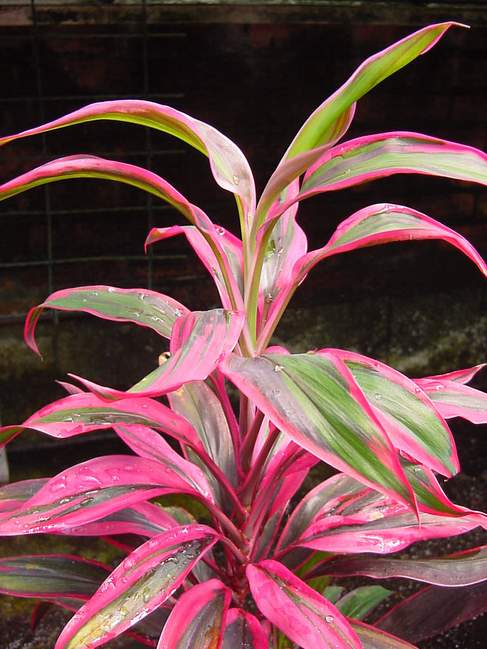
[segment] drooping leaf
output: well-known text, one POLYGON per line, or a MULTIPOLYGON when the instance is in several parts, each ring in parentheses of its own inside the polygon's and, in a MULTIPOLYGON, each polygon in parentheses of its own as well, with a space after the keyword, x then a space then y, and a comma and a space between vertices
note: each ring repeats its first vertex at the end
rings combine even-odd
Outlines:
POLYGON ((350 591, 340 598, 336 604, 341 613, 349 618, 361 620, 365 618, 368 614, 390 595, 393 592, 381 586, 370 585, 358 587, 350 591))
POLYGON ((374 627, 355 620, 350 620, 351 625, 358 636, 362 645, 362 649, 417 649, 417 648, 404 640, 374 627))
POLYGON ((487 363, 483 363, 473 367, 464 369, 457 370, 444 374, 425 377, 423 378, 440 381, 443 380, 450 381, 454 381, 463 384, 467 383, 474 378, 479 371, 486 367, 487 363))
POLYGON ((208 311, 192 312, 187 316, 181 316, 174 325, 171 340, 171 358, 125 392, 102 386, 82 378, 75 377, 91 391, 105 399, 135 398, 161 395, 175 390, 185 383, 206 379, 226 354, 230 353, 236 345, 243 326, 243 313, 218 309, 208 311))
POLYGON ((417 541, 449 537, 465 533, 479 526, 487 528, 487 516, 476 512, 467 512, 462 516, 449 516, 420 513, 419 518, 402 504, 383 498, 355 511, 345 511, 342 515, 333 514, 315 519, 298 540, 296 545, 327 552, 350 553, 370 552, 380 554, 389 554, 405 548, 417 541))
MULTIPOLYGON (((132 456, 115 455, 95 458, 74 466, 53 477, 36 493, 17 508, 0 517, 0 534, 6 536, 10 535, 55 532, 75 527, 98 520, 138 502, 169 493, 188 493, 202 499, 201 494, 193 489, 190 483, 176 474, 161 462, 132 456)), ((211 492, 206 496, 211 501, 211 492)))
POLYGON ((41 126, 24 131, 18 134, 0 139, 0 145, 25 137, 68 126, 96 120, 112 120, 133 123, 152 128, 168 133, 182 140, 208 156, 212 172, 217 183, 223 188, 237 195, 245 215, 250 219, 255 205, 255 190, 253 178, 247 160, 237 146, 225 136, 212 127, 173 108, 152 102, 140 100, 117 100, 94 103, 41 126))
POLYGON ((166 181, 156 174, 150 171, 135 165, 109 160, 95 156, 82 154, 80 155, 68 156, 51 161, 23 174, 12 180, 0 185, 0 200, 4 200, 29 189, 49 183, 68 179, 85 178, 91 178, 117 181, 137 187, 156 196, 169 203, 179 211, 189 220, 194 223, 198 220, 194 213, 192 204, 166 181))
POLYGON ((487 183, 487 155, 476 148, 413 132, 399 131, 365 136, 351 140, 326 152, 307 172, 298 195, 281 205, 275 217, 290 207, 291 202, 299 201, 324 192, 333 191, 399 173, 416 173, 437 176, 483 184, 487 183))
MULTIPOLYGON (((231 310, 233 305, 225 283, 225 279, 214 251, 208 242, 198 229, 193 226, 175 226, 163 228, 154 228, 150 231, 145 243, 146 248, 156 242, 180 235, 185 235, 189 243, 215 282, 221 298, 223 307, 231 310)), ((243 295, 243 263, 242 242, 226 229, 220 226, 214 226, 218 243, 225 253, 224 257, 227 261, 229 275, 234 278, 237 290, 234 290, 235 295, 239 296, 243 295)))
POLYGON ((373 578, 384 579, 395 577, 403 577, 441 586, 467 586, 487 580, 487 546, 482 546, 448 556, 437 558, 411 559, 406 558, 396 559, 362 556, 342 558, 338 557, 327 561, 322 567, 327 574, 339 576, 365 575, 373 578))
POLYGON ((162 604, 181 584, 196 563, 217 540, 215 532, 210 528, 200 525, 172 529, 153 538, 137 548, 117 567, 101 585, 93 597, 76 613, 63 630, 56 643, 55 649, 92 649, 117 636, 138 622, 162 604))
POLYGON ((307 585, 281 564, 275 561, 267 560, 255 565, 249 564, 246 572, 253 598, 261 613, 291 639, 304 649, 315 649, 319 647, 325 649, 348 649, 361 647, 359 639, 346 620, 334 605, 307 585))
POLYGON ((448 28, 456 23, 451 22, 430 25, 410 35, 364 61, 345 84, 319 106, 308 119, 297 134, 263 192, 257 208, 257 225, 262 222, 272 205, 286 187, 299 176, 345 134, 353 118, 356 102, 375 86, 430 49, 441 38, 448 28))
POLYGON ((357 353, 339 350, 334 351, 344 361, 375 411, 394 446, 404 451, 426 466, 444 475, 450 476, 459 470, 459 463, 454 440, 449 427, 426 395, 417 384, 399 372, 382 363, 357 353))
POLYGON ((487 265, 472 245, 461 235, 424 214, 405 206, 390 204, 375 204, 362 209, 352 215, 340 224, 326 245, 322 248, 310 252, 298 260, 293 270, 292 286, 295 288, 305 278, 307 274, 318 262, 331 256, 355 250, 360 248, 401 241, 438 239, 447 242, 461 251, 475 263, 483 274, 487 276, 487 265))
POLYGON ((148 537, 152 537, 174 527, 180 526, 180 522, 173 516, 171 511, 156 504, 145 502, 141 502, 129 508, 119 510, 94 522, 60 531, 63 534, 79 536, 107 536, 133 534, 148 537))
POLYGON ((426 377, 415 381, 422 390, 426 393, 442 416, 446 418, 461 417, 477 424, 487 423, 487 394, 479 390, 463 384, 458 380, 450 380, 446 378, 438 377, 426 377))
MULTIPOLYGON (((192 587, 181 596, 173 609, 163 630, 156 649, 219 649, 221 645, 226 615, 231 601, 231 591, 217 578, 192 587)), ((235 649, 239 646, 235 645, 235 649)))
POLYGON ((230 356, 222 363, 221 369, 230 380, 265 413, 278 428, 286 433, 298 444, 315 456, 371 486, 410 504, 414 502, 408 483, 400 466, 396 453, 362 393, 344 364, 332 353, 323 351, 318 354, 303 354, 291 355, 269 354, 253 358, 230 356))
POLYGON ((0 593, 20 597, 39 598, 43 599, 74 598, 88 599, 106 578, 111 569, 99 562, 72 555, 56 554, 42 554, 0 558, 0 593))
POLYGON ((221 649, 268 649, 269 645, 267 636, 261 624, 255 616, 242 609, 233 608, 228 611, 225 625, 222 645, 221 649))
POLYGON ((196 492, 200 493, 205 497, 214 500, 212 490, 205 474, 200 468, 177 453, 160 434, 145 426, 135 425, 127 426, 120 424, 113 426, 119 437, 139 456, 157 461, 183 480, 196 492))
POLYGON ((14 509, 37 493, 47 482, 49 478, 37 478, 6 484, 0 487, 0 512, 8 511, 14 509))
POLYGON ((81 392, 58 400, 42 408, 31 416, 19 427, 14 427, 19 431, 26 429, 32 429, 57 438, 66 438, 100 429, 108 429, 118 424, 133 425, 142 425, 157 429, 183 442, 197 447, 201 445, 194 429, 185 419, 164 405, 152 399, 142 397, 119 400, 115 403, 104 400, 89 392, 81 392))
POLYGON ((46 301, 30 310, 25 323, 25 340, 29 347, 39 354, 34 338, 35 327, 43 310, 49 308, 64 311, 79 311, 86 312, 104 319, 122 322, 130 322, 147 327, 166 338, 170 338, 171 329, 177 318, 184 314, 189 313, 188 309, 175 300, 165 295, 145 289, 124 289, 107 286, 87 286, 71 289, 64 289, 51 294, 46 301))
POLYGON ((475 617, 487 611, 487 581, 473 585, 457 588, 445 588, 438 586, 428 586, 398 604, 373 624, 386 631, 391 631, 412 642, 416 642, 434 636, 475 617))

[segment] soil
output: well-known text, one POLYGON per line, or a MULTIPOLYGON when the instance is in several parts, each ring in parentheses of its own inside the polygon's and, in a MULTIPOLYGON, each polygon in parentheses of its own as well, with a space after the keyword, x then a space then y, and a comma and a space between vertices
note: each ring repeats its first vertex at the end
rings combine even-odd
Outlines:
MULTIPOLYGON (((487 426, 472 426, 464 421, 454 420, 451 425, 457 442, 463 473, 445 483, 444 487, 451 500, 474 509, 485 509, 487 501, 487 470, 484 465, 487 454, 487 426)), ((1 649, 52 649, 59 634, 70 614, 50 607, 33 630, 30 619, 36 602, 10 597, 0 597, 0 627, 1 649)), ((84 443, 66 446, 43 442, 41 446, 36 445, 36 452, 27 446, 21 447, 10 457, 13 480, 42 475, 51 475, 76 462, 82 461, 94 455, 125 452, 118 441, 105 434, 84 443), (36 467, 32 466, 34 456, 36 467)), ((109 563, 117 561, 117 552, 96 539, 73 539, 65 537, 34 536, 0 539, 0 555, 51 552, 72 552, 109 563)), ((445 632, 440 636, 415 643, 419 649, 482 649, 486 648, 487 624, 487 614, 445 632)), ((438 540, 413 546, 407 551, 410 556, 427 556, 442 555, 487 543, 487 534, 478 529, 463 536, 438 540)), ((382 583, 396 592, 387 602, 387 607, 417 590, 419 584, 406 580, 392 580, 382 583)), ((106 645, 107 649, 141 649, 142 645, 130 639, 118 639, 106 645)), ((365 579, 359 582, 355 579, 353 584, 370 582, 365 579)), ((372 618, 378 618, 378 610, 372 618)))

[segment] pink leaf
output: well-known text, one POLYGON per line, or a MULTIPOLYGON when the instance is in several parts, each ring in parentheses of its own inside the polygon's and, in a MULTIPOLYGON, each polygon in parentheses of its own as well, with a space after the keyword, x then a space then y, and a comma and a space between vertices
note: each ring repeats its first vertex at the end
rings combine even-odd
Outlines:
POLYGON ((66 438, 100 429, 108 429, 117 424, 136 425, 142 425, 157 429, 184 443, 197 447, 202 446, 193 427, 183 418, 163 404, 151 399, 142 397, 126 399, 122 399, 114 403, 101 399, 94 394, 87 392, 80 392, 58 400, 42 408, 27 419, 17 430, 32 429, 57 438, 66 438))
POLYGON ((440 377, 427 377, 423 379, 417 379, 415 382, 429 397, 444 418, 462 417, 476 424, 482 424, 487 423, 487 394, 477 389, 465 385, 459 380, 450 380, 440 377))
POLYGON ((417 648, 404 640, 379 629, 356 620, 351 620, 350 622, 352 627, 358 636, 362 644, 362 649, 417 649, 417 648))
POLYGON ((357 636, 344 617, 335 606, 307 585, 281 564, 275 561, 268 560, 247 567, 247 576, 254 600, 261 613, 294 642, 304 649, 328 648, 333 649, 360 649, 361 645, 357 636))
POLYGON ((192 525, 173 529, 158 535, 137 548, 117 567, 101 585, 93 596, 71 619, 63 630, 56 643, 55 649, 80 649, 84 647, 94 648, 117 636, 138 622, 162 604, 178 588, 197 562, 217 540, 216 534, 212 529, 202 525, 192 525))
MULTIPOLYGON (((225 284, 225 279, 213 250, 209 243, 198 229, 192 226, 175 226, 163 228, 152 228, 146 240, 146 247, 156 242, 179 235, 185 235, 189 243, 213 279, 219 292, 224 308, 232 309, 233 305, 225 284)), ((228 273, 235 281, 233 292, 235 296, 240 296, 239 306, 241 306, 241 296, 243 292, 243 263, 242 244, 240 240, 221 226, 215 226, 212 242, 223 251, 228 273)))
MULTIPOLYGON (((179 492, 191 494, 202 499, 201 494, 193 489, 190 483, 173 472, 171 468, 160 462, 143 458, 119 455, 96 458, 71 467, 52 478, 28 500, 24 502, 16 509, 0 517, 0 534, 7 536, 22 534, 57 532, 89 523, 105 517, 118 510, 123 509, 143 500, 170 493, 179 492)), ((211 502, 211 492, 205 495, 211 502)))
POLYGON ((243 326, 243 314, 239 312, 216 309, 210 311, 192 312, 187 316, 183 316, 177 320, 173 328, 171 342, 171 356, 169 360, 140 381, 126 392, 105 387, 73 375, 92 392, 107 400, 159 396, 175 390, 182 385, 191 381, 204 380, 213 372, 224 357, 234 349, 243 326))
POLYGON ((173 609, 163 630, 156 649, 220 649, 223 637, 223 630, 225 626, 225 621, 231 598, 231 592, 223 583, 216 579, 212 579, 201 584, 194 586, 182 595, 173 609))
POLYGON ((236 194, 247 219, 252 217, 255 205, 255 189, 252 174, 247 161, 237 146, 225 136, 212 127, 173 108, 155 103, 141 100, 117 100, 94 103, 48 123, 22 132, 18 134, 0 139, 0 145, 17 139, 76 124, 103 119, 135 123, 169 133, 183 140, 208 156, 212 172, 217 183, 223 188, 236 194))

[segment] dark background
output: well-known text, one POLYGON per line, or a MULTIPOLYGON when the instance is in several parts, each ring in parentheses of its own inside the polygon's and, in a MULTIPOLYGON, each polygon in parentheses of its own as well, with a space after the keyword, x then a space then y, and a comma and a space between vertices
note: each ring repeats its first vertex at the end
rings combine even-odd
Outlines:
MULTIPOLYGON (((452 28, 434 49, 380 85, 360 101, 348 137, 392 130, 418 131, 485 149, 487 6, 485 2, 364 2, 172 3, 155 1, 18 2, 0 2, 0 133, 4 135, 26 129, 97 100, 140 97, 173 106, 217 127, 241 147, 253 167, 259 191, 308 113, 343 83, 363 59, 427 23, 450 19, 470 24, 472 29, 452 28)), ((145 259, 142 246, 149 227, 183 223, 179 214, 136 190, 110 182, 76 180, 30 191, 0 205, 0 415, 4 423, 18 423, 42 405, 64 393, 53 381, 73 372, 112 387, 126 387, 152 369, 164 345, 149 331, 85 317, 48 315, 37 329, 44 362, 35 357, 22 342, 22 323, 28 309, 55 290, 75 285, 108 284, 124 287, 146 286, 169 294, 193 309, 215 306, 219 301, 209 279, 181 237, 159 244, 145 259)), ((348 348, 377 357, 413 376, 444 372, 487 360, 487 293, 477 268, 453 248, 438 242, 419 242, 373 248, 335 258, 318 267, 298 291, 276 337, 296 351, 327 346, 348 348)), ((97 122, 14 143, 0 150, 0 182, 48 160, 73 153, 92 153, 153 168, 208 213, 213 220, 236 232, 238 222, 232 198, 214 184, 206 159, 176 139, 135 126, 97 122)), ((311 248, 324 244, 338 223, 359 208, 380 201, 409 205, 460 231, 487 257, 487 193, 476 185, 420 176, 398 176, 303 203, 300 221, 309 236, 311 248)), ((487 491, 485 430, 454 421, 465 476, 451 485, 451 496, 473 508, 485 506, 487 491)), ((51 441, 27 436, 17 439, 12 449, 14 471, 23 471, 33 450, 40 451, 45 474, 72 463, 51 441)), ((485 370, 477 385, 487 388, 485 370)))

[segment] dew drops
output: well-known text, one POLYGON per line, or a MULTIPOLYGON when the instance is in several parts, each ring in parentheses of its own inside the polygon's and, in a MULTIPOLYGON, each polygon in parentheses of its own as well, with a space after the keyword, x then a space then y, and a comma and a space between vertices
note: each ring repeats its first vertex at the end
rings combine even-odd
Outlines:
POLYGON ((334 622, 334 617, 331 615, 326 615, 325 617, 325 621, 330 624, 333 622, 334 622))
POLYGON ((274 296, 273 297, 272 293, 267 293, 264 299, 267 304, 269 304, 273 302, 274 296))
POLYGON ((148 603, 150 601, 151 597, 151 595, 149 589, 144 589, 142 593, 142 598, 144 602, 144 603, 148 603))
POLYGON ((236 185, 238 185, 240 181, 240 180, 239 176, 238 176, 234 174, 233 177, 233 183, 236 185))
POLYGON ((281 365, 275 365, 274 368, 274 372, 278 373, 282 371, 283 371, 284 367, 281 365))
POLYGON ((225 234, 225 229, 223 227, 219 226, 218 225, 215 229, 216 233, 220 236, 226 235, 225 234))
POLYGON ((421 388, 420 390, 419 386, 416 386, 414 390, 415 393, 418 394, 421 392, 421 388))
POLYGON ((376 401, 380 401, 382 399, 382 395, 379 393, 375 393, 374 397, 376 401))

